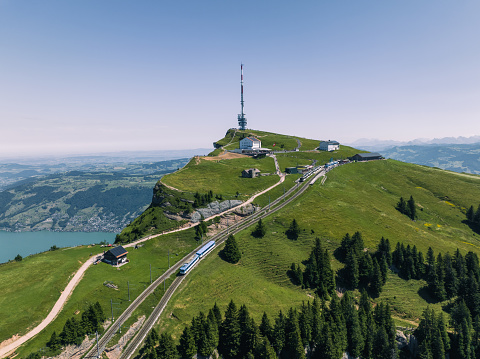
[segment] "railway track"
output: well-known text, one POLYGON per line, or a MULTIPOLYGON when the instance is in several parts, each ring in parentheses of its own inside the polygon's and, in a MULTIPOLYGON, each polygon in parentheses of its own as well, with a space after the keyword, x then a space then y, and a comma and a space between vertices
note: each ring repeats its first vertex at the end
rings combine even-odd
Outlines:
MULTIPOLYGON (((291 188, 282 196, 271 202, 268 207, 263 208, 249 216, 243 220, 232 225, 213 236, 208 240, 215 240, 217 246, 223 244, 230 234, 235 234, 247 228, 258 221, 279 210, 284 207, 303 193, 308 188, 311 181, 323 170, 318 168, 308 180, 291 188)), ((108 343, 119 329, 122 324, 129 318, 134 311, 161 283, 179 270, 185 259, 191 257, 204 245, 202 244, 170 268, 137 297, 127 309, 117 318, 116 322, 111 325, 98 342, 98 349, 96 343, 83 358, 97 358, 98 353, 102 353, 108 343)), ((119 359, 126 359, 130 358, 143 341, 150 330, 158 319, 169 300, 182 281, 189 272, 184 275, 176 278, 162 297, 160 301, 131 342, 126 345, 119 359)))

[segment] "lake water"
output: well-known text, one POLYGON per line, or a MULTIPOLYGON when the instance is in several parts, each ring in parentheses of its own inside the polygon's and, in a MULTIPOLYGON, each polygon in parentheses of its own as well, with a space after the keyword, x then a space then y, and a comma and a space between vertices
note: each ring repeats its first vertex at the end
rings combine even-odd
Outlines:
POLYGON ((97 243, 104 241, 108 243, 114 243, 116 233, 92 232, 53 232, 47 231, 25 232, 12 232, 0 231, 0 264, 14 259, 18 253, 23 257, 33 254, 43 252, 49 250, 54 244, 58 247, 69 247, 79 245, 97 243))

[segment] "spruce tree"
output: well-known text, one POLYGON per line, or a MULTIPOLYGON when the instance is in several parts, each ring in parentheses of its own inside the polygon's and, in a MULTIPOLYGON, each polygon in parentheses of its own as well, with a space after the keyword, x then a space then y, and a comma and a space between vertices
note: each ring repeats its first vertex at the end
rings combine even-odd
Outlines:
POLYGON ((286 232, 287 237, 290 239, 297 240, 301 230, 295 218, 294 218, 291 223, 287 231, 286 232))
POLYGON ((473 206, 469 206, 471 207, 467 210, 466 214, 467 220, 473 223, 474 219, 475 213, 473 206))
POLYGON ((414 202, 413 196, 410 196, 410 198, 407 202, 407 215, 413 220, 415 220, 417 217, 415 201, 414 202))
POLYGON ((356 310, 353 296, 351 292, 347 291, 342 298, 342 304, 344 313, 347 332, 347 341, 348 343, 347 350, 350 355, 354 357, 359 357, 362 353, 364 341, 363 336, 362 330, 359 319, 357 310, 356 310))
POLYGON ((178 354, 173 338, 169 334, 163 333, 160 336, 159 340, 159 344, 156 351, 157 351, 157 357, 164 359, 176 359, 178 354))
POLYGON ((351 289, 357 288, 359 283, 359 268, 356 255, 353 249, 350 249, 347 254, 344 272, 344 277, 346 285, 351 289))
POLYGON ((372 278, 370 284, 370 290, 372 294, 372 297, 376 298, 380 295, 382 288, 383 282, 381 270, 376 258, 374 258, 373 261, 373 271, 372 278))
POLYGON ((293 359, 305 359, 304 348, 302 343, 296 310, 290 308, 287 319, 285 323, 285 345, 284 347, 287 357, 293 359))
POLYGON ((273 333, 274 340, 273 342, 273 346, 278 354, 281 352, 284 347, 285 343, 285 317, 282 312, 281 309, 275 321, 275 323, 273 333))
POLYGON ((180 337, 180 344, 178 348, 178 351, 182 358, 186 359, 190 359, 191 358, 196 354, 197 350, 196 343, 195 345, 195 340, 191 327, 187 326, 186 326, 182 333, 180 337))
POLYGON ((238 314, 238 311, 235 304, 232 300, 229 304, 226 311, 225 315, 225 319, 220 327, 220 332, 219 351, 225 359, 232 359, 236 358, 240 351, 240 337, 241 335, 238 314))
POLYGON ((400 213, 405 214, 407 213, 407 205, 403 197, 400 197, 400 199, 396 206, 396 208, 400 213))
POLYGON ((259 342, 257 346, 256 353, 256 357, 264 359, 277 359, 277 356, 274 349, 271 345, 268 339, 264 337, 259 342))
POLYGON ((252 234, 255 237, 260 238, 264 237, 266 233, 266 229, 264 224, 263 223, 261 218, 257 223, 257 224, 252 234))
POLYGON ((234 264, 238 262, 241 258, 241 254, 240 250, 239 250, 234 236, 231 233, 227 239, 222 254, 223 257, 226 261, 234 264))
POLYGON ((266 313, 264 312, 262 317, 260 326, 259 327, 260 334, 266 338, 267 338, 270 343, 273 341, 273 329, 271 325, 270 321, 266 313))

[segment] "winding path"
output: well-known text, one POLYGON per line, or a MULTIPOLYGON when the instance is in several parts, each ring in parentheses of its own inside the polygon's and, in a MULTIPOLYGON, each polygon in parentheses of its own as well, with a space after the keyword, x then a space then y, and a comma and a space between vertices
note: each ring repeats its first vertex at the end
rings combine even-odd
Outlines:
MULTIPOLYGON (((88 259, 78 270, 67 285, 52 309, 44 320, 32 330, 7 345, 0 348, 0 358, 4 358, 10 354, 21 345, 39 333, 44 329, 55 319, 62 309, 73 291, 82 278, 85 272, 90 266, 98 255, 98 254, 88 259)), ((252 202, 259 196, 267 192, 280 184, 285 180, 285 176, 279 171, 277 162, 275 156, 273 156, 276 164, 278 174, 280 178, 278 182, 270 187, 262 191, 255 194, 245 202, 235 207, 205 219, 205 220, 209 220, 215 217, 223 215, 233 211, 252 202)), ((198 225, 198 223, 188 225, 188 226, 154 235, 148 236, 134 242, 124 245, 124 247, 132 247, 139 243, 143 242, 162 235, 181 231, 198 225)))

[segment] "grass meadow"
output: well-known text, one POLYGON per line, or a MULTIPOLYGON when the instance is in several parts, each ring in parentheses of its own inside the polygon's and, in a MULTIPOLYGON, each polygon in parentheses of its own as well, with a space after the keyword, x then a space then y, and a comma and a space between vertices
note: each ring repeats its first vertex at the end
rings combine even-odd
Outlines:
POLYGON ((162 182, 183 191, 205 193, 212 189, 214 194, 221 194, 228 197, 235 196, 238 191, 244 199, 252 195, 257 192, 267 188, 276 183, 279 179, 277 175, 266 176, 262 176, 255 178, 242 178, 242 170, 250 168, 257 168, 263 173, 275 173, 275 167, 274 160, 269 157, 258 159, 248 158, 228 159, 214 161, 199 159, 201 160, 192 159, 186 167, 174 173, 167 175, 162 178, 162 182))
MULTIPOLYGON (((110 300, 114 302, 113 307, 114 317, 118 317, 129 305, 128 296, 128 282, 130 286, 130 298, 132 302, 150 283, 150 263, 152 267, 152 280, 156 279, 168 269, 168 253, 170 249, 170 265, 174 264, 192 250, 197 244, 193 229, 182 232, 161 236, 146 242, 144 246, 138 249, 128 248, 129 263, 117 269, 104 263, 92 266, 87 270, 82 280, 77 286, 58 317, 42 332, 19 349, 20 355, 25 355, 42 348, 49 339, 53 331, 60 333, 66 320, 74 316, 80 317, 82 312, 91 304, 98 300, 107 316, 111 316, 110 300), (118 291, 103 285, 104 281, 109 281, 118 286, 118 291)), ((21 264, 28 264, 30 258, 26 257, 25 262, 15 263, 9 268, 10 263, 5 266, 0 267, 0 283, 4 283, 8 272, 8 277, 19 278, 28 278, 32 282, 44 282, 47 277, 52 288, 58 288, 53 299, 48 296, 54 292, 47 286, 43 289, 22 289, 27 285, 21 282, 17 283, 11 280, 10 294, 2 295, 2 300, 12 307, 1 306, 2 314, 2 340, 12 336, 13 334, 26 332, 27 327, 31 328, 31 318, 27 313, 23 319, 18 318, 18 314, 31 307, 32 312, 38 313, 37 323, 43 319, 60 294, 59 292, 66 284, 66 280, 61 281, 57 275, 51 275, 47 266, 33 276, 29 266, 21 264), (35 302, 42 296, 48 297, 48 303, 41 306, 35 302), (23 296, 23 302, 13 302, 23 296), (42 313, 36 308, 44 308, 42 313)), ((50 252, 60 258, 54 262, 77 263, 80 267, 78 260, 88 258, 93 249, 73 248, 66 251, 66 255, 59 257, 60 251, 50 252)), ((136 315, 127 322, 126 326, 132 324, 138 316, 149 313, 158 302, 163 294, 162 284, 136 311, 136 315)), ((173 275, 166 283, 167 288, 173 279, 173 275)), ((37 255, 41 257, 49 253, 37 255)), ((52 262, 50 257, 46 262, 52 262)))

